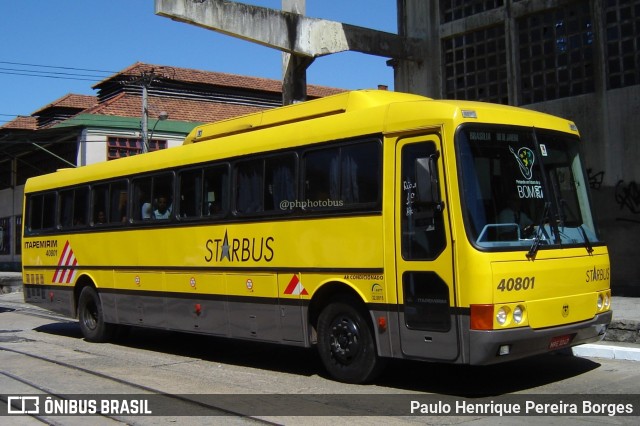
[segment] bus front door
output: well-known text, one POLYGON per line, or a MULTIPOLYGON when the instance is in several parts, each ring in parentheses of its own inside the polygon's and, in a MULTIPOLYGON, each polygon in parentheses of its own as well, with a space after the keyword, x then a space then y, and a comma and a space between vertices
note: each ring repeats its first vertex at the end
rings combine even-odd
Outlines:
POLYGON ((455 360, 459 355, 458 324, 454 315, 455 299, 451 236, 447 208, 440 194, 445 194, 440 139, 438 134, 400 139, 396 147, 395 235, 396 253, 396 274, 400 335, 402 352, 405 356, 437 360, 455 360))

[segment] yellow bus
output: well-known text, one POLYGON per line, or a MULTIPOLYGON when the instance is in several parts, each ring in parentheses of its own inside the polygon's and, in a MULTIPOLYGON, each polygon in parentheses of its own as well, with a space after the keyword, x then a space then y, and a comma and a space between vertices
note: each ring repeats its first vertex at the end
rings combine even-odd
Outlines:
POLYGON ((118 327, 140 326, 316 348, 330 377, 356 383, 371 381, 390 357, 485 366, 602 339, 611 319, 609 258, 592 213, 577 128, 571 121, 524 109, 476 102, 434 100, 416 95, 379 91, 355 91, 194 128, 180 147, 31 178, 26 184, 22 257, 25 301, 77 318, 87 341, 106 341, 118 327))

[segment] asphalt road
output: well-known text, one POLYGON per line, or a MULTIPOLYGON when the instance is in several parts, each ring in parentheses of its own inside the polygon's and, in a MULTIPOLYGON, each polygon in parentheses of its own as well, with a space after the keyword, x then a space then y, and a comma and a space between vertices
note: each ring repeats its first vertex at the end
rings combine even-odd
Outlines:
POLYGON ((394 360, 375 383, 367 385, 346 385, 327 379, 315 351, 310 350, 137 328, 113 343, 97 344, 86 342, 82 337, 77 323, 23 304, 19 293, 0 295, 0 422, 9 409, 6 404, 9 396, 42 395, 40 414, 11 416, 12 424, 114 424, 300 424, 451 424, 491 425, 544 424, 579 425, 585 422, 617 424, 637 424, 640 411, 640 369, 637 362, 561 355, 546 355, 497 366, 475 367, 394 360), (86 416, 62 416, 42 411, 47 396, 59 402, 60 413, 67 413, 72 400, 86 416), (89 402, 100 405, 103 399, 114 399, 119 406, 114 409, 87 411, 89 402), (136 400, 146 402, 151 415, 133 416, 132 407, 136 400), (516 417, 500 417, 499 411, 518 409, 529 412, 516 417), (600 412, 600 417, 583 418, 585 403, 588 410, 600 412), (635 417, 619 416, 630 409, 635 417))

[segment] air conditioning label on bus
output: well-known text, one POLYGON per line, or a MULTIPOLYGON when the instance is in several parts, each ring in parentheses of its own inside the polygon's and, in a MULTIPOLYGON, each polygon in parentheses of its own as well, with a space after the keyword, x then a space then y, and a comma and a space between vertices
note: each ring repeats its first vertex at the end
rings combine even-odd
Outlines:
POLYGON ((230 238, 226 230, 223 238, 209 239, 206 241, 205 248, 208 254, 204 257, 206 262, 221 262, 226 261, 231 263, 238 262, 261 262, 259 261, 270 262, 274 259, 274 248, 273 250, 274 237, 230 238))

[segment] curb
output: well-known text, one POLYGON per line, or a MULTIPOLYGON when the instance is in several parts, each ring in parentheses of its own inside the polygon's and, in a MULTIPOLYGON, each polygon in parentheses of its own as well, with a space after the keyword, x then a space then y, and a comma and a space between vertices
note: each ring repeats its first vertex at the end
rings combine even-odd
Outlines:
POLYGON ((572 352, 574 356, 592 358, 597 358, 614 359, 630 361, 640 361, 640 347, 635 347, 600 344, 584 344, 572 348, 572 352))

